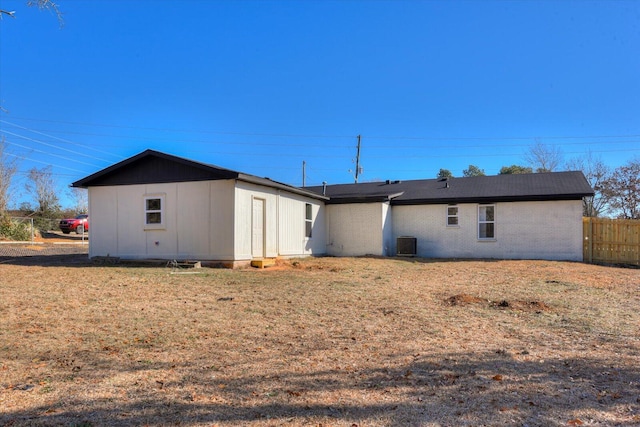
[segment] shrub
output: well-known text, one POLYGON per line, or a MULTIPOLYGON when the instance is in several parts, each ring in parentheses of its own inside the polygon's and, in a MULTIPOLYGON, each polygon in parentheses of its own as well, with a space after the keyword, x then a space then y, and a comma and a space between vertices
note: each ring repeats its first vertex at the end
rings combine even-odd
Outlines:
POLYGON ((0 238, 2 239, 20 241, 27 241, 31 240, 32 235, 30 223, 21 222, 13 220, 7 215, 2 215, 0 218, 0 238))

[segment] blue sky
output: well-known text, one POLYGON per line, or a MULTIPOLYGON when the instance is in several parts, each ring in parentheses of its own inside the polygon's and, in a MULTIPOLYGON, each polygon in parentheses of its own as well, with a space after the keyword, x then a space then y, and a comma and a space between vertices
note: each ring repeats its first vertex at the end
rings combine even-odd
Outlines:
POLYGON ((6 151, 20 160, 20 171, 14 182, 15 197, 23 200, 26 171, 51 165, 60 187, 149 148, 296 185, 302 185, 302 161, 306 162, 306 185, 353 182, 358 134, 362 136, 360 181, 431 178, 443 167, 459 176, 472 163, 492 176, 504 165, 525 164, 524 153, 536 142, 561 150, 567 160, 590 152, 614 168, 640 155, 640 1, 350 1, 58 0, 65 19, 62 29, 51 12, 26 7, 26 0, 0 0, 0 9, 16 11, 16 17, 0 20, 0 135, 5 137, 6 151))

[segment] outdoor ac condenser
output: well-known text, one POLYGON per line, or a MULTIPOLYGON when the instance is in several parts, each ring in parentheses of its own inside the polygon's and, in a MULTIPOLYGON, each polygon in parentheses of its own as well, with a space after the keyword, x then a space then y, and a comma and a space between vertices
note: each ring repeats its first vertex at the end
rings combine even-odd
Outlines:
POLYGON ((415 256, 417 252, 417 239, 414 237, 403 236, 397 238, 397 256, 415 256))

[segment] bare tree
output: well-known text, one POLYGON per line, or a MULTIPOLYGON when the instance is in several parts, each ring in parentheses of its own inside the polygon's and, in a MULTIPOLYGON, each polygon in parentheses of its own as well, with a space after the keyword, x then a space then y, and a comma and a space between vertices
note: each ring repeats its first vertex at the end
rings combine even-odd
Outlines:
POLYGON ((59 213, 60 205, 57 189, 57 185, 54 178, 51 165, 40 169, 34 167, 29 171, 28 176, 29 180, 26 185, 26 189, 33 197, 37 205, 37 210, 41 215, 46 216, 59 213))
POLYGON ((528 152, 524 156, 525 160, 534 168, 536 172, 551 172, 556 170, 562 163, 562 151, 556 146, 549 146, 538 141, 530 147, 528 152))
MULTIPOLYGON (((55 14, 61 27, 64 25, 63 15, 58 6, 54 1, 50 0, 29 0, 25 3, 30 7, 36 7, 42 10, 49 10, 55 14)), ((16 14, 15 11, 11 11, 4 9, 0 9, 0 19, 3 16, 8 16, 14 18, 16 14)))
POLYGON ((609 198, 609 203, 612 209, 619 217, 629 219, 640 219, 640 158, 637 158, 614 170, 612 174, 602 183, 602 190, 609 198))
POLYGON ((88 193, 87 189, 79 188, 75 187, 71 187, 69 193, 71 197, 74 202, 73 208, 75 212, 80 213, 88 213, 88 193))
POLYGON ((567 170, 577 170, 582 171, 595 193, 593 196, 583 198, 583 215, 589 217, 597 217, 605 215, 609 209, 609 196, 603 190, 603 184, 609 178, 611 171, 609 167, 600 159, 593 156, 589 151, 585 156, 574 158, 567 162, 566 167, 567 170))
POLYGON ((0 215, 6 211, 11 197, 10 191, 11 187, 11 182, 18 169, 18 161, 16 157, 9 159, 8 155, 5 151, 5 142, 3 137, 0 141, 0 215))

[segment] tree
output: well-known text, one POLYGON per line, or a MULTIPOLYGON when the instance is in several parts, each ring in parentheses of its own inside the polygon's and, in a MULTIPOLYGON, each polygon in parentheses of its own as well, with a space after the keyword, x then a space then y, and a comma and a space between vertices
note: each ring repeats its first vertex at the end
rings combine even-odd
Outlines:
POLYGON ((510 166, 503 166, 500 170, 499 174, 522 174, 533 173, 532 167, 528 167, 516 165, 512 165, 510 166))
POLYGON ((605 165, 601 159, 595 158, 589 151, 585 156, 572 159, 566 165, 566 170, 577 170, 582 171, 595 193, 593 196, 583 198, 583 215, 589 217, 598 217, 604 215, 609 209, 609 196, 603 192, 603 184, 608 179, 611 172, 609 167, 605 165))
POLYGON ((88 213, 88 191, 82 188, 72 187, 69 192, 71 197, 74 202, 73 210, 77 213, 88 213))
POLYGON ((5 151, 5 142, 3 137, 0 141, 0 215, 6 212, 10 199, 10 194, 11 182, 17 171, 18 166, 17 163, 17 158, 9 159, 8 155, 5 151))
POLYGON ((26 185, 26 189, 33 197, 37 205, 36 210, 41 216, 46 217, 57 215, 60 209, 60 205, 59 198, 57 194, 57 186, 54 179, 51 166, 47 166, 40 169, 34 167, 29 171, 28 176, 29 180, 26 185))
POLYGON ((609 199, 609 204, 613 211, 617 213, 619 217, 629 219, 640 219, 640 157, 614 170, 612 174, 602 183, 602 191, 609 199))
POLYGON ((557 169, 562 162, 562 154, 560 149, 556 146, 552 146, 546 145, 540 142, 536 142, 536 144, 532 145, 529 150, 525 155, 525 159, 538 173, 547 172, 551 172, 557 169))
POLYGON ((485 176, 485 173, 483 169, 481 169, 474 165, 469 165, 468 169, 464 169, 463 172, 463 176, 466 177, 485 176))
POLYGON ((438 173, 436 177, 436 178, 440 179, 445 178, 453 178, 453 176, 452 172, 447 169, 443 169, 441 168, 438 173))
MULTIPOLYGON (((29 0, 25 3, 30 7, 36 7, 42 10, 46 9, 49 10, 55 14, 61 27, 64 23, 62 13, 55 2, 51 0, 29 0)), ((7 16, 15 18, 15 11, 11 11, 3 9, 0 9, 0 19, 3 16, 7 16)))

